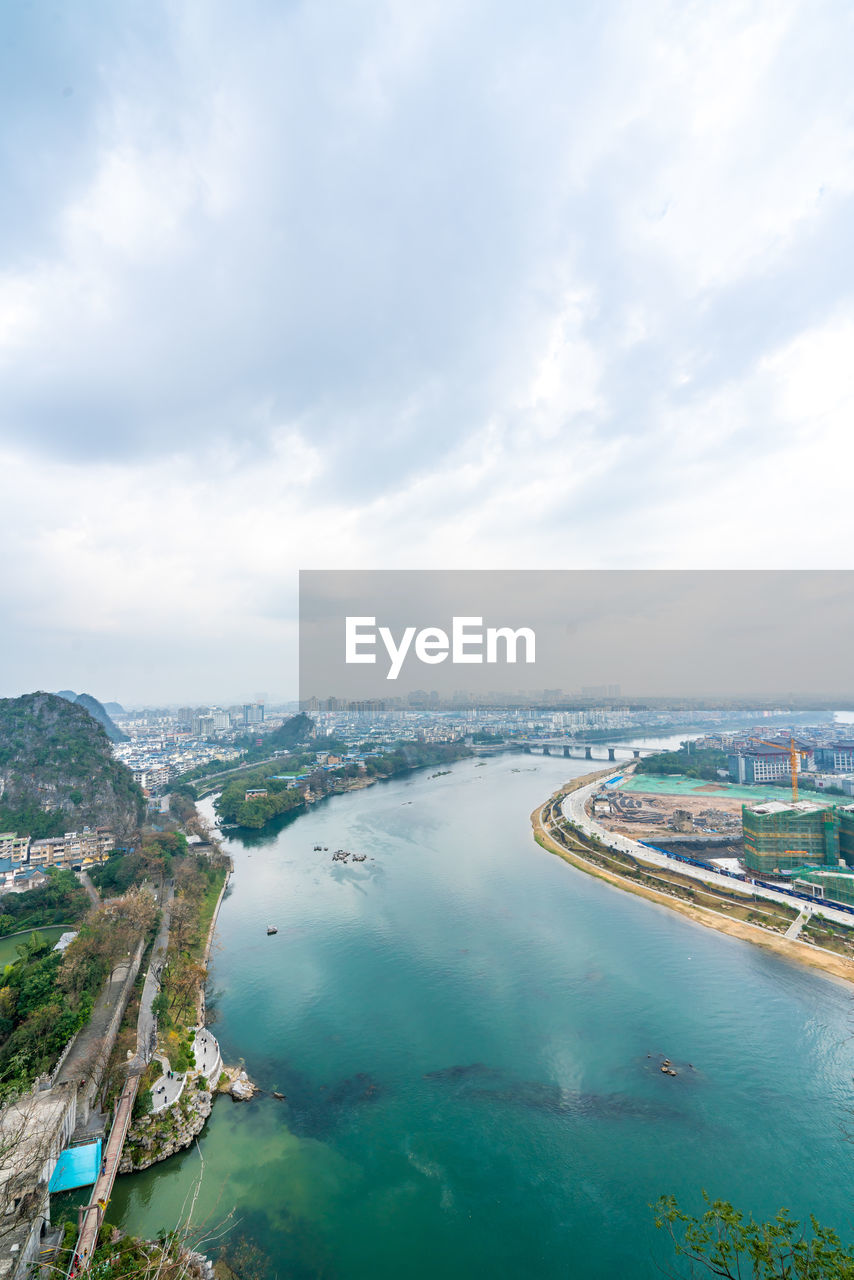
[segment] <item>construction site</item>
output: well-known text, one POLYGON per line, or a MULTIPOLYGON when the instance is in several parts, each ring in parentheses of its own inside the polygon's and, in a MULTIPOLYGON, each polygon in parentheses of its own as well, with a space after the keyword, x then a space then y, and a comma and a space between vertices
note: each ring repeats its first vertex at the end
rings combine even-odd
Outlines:
POLYGON ((604 787, 593 798, 589 806, 591 815, 608 830, 636 840, 647 841, 675 851, 700 851, 707 848, 715 857, 742 858, 742 798, 726 794, 730 789, 724 784, 709 784, 701 789, 669 794, 659 787, 648 791, 623 789, 619 784, 604 787))

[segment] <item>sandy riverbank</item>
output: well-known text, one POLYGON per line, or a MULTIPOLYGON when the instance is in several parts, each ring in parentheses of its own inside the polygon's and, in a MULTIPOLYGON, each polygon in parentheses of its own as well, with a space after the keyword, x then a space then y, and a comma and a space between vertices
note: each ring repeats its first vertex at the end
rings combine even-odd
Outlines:
POLYGON ((785 958, 821 971, 837 979, 854 984, 854 962, 796 939, 788 939, 770 933, 758 926, 728 918, 721 913, 691 904, 632 881, 587 860, 579 854, 563 848, 546 831, 542 823, 542 810, 558 795, 579 789, 599 777, 605 777, 613 773, 613 769, 573 780, 567 788, 555 793, 530 815, 535 840, 544 848, 578 869, 618 888, 659 904, 679 913, 697 923, 762 947, 785 958))

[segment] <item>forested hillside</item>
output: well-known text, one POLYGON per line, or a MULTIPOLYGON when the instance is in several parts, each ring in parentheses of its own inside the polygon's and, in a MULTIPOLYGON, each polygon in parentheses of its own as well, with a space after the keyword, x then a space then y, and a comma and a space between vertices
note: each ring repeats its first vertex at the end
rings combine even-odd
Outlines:
POLYGON ((108 826, 122 837, 140 824, 144 811, 143 795, 128 769, 114 758, 106 731, 83 706, 56 695, 40 692, 13 699, 0 699, 0 830, 41 837, 87 826, 108 826))

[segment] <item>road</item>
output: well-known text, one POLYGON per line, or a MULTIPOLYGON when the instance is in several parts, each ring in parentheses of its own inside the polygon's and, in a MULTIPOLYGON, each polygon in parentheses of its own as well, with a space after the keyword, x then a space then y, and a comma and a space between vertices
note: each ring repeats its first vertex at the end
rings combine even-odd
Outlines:
MULTIPOLYGON (((584 805, 607 782, 607 778, 600 779, 566 796, 562 804, 562 811, 565 817, 585 834, 598 840, 607 847, 627 853, 648 864, 671 869, 683 875, 715 885, 731 893, 762 898, 782 904, 790 908, 799 905, 787 895, 753 884, 747 884, 729 877, 681 862, 627 837, 609 831, 585 812, 584 805)), ((826 919, 851 927, 853 917, 822 902, 815 904, 826 919)), ((620 776, 620 771, 614 771, 613 778, 620 776)))
POLYGON ((101 899, 90 878, 85 870, 81 870, 78 874, 79 881, 86 891, 93 906, 97 907, 101 905, 101 899))
POLYGON ((174 888, 171 884, 167 891, 165 900, 162 904, 162 916, 158 933, 153 946, 140 1004, 137 1032, 137 1055, 146 1063, 150 1061, 155 1047, 155 1018, 152 1007, 153 1001, 160 988, 159 976, 167 954, 172 907, 174 898, 174 888))
POLYGON ((90 1202, 83 1213, 83 1220, 69 1274, 81 1275, 88 1270, 100 1226, 111 1195, 134 1105, 141 1075, 155 1048, 156 1030, 152 1003, 159 989, 158 976, 167 954, 174 888, 170 885, 162 911, 162 918, 152 950, 141 999, 137 1028, 137 1054, 129 1066, 129 1074, 118 1103, 109 1136, 101 1172, 96 1182, 90 1202), (77 1271, 73 1269, 76 1261, 77 1271))

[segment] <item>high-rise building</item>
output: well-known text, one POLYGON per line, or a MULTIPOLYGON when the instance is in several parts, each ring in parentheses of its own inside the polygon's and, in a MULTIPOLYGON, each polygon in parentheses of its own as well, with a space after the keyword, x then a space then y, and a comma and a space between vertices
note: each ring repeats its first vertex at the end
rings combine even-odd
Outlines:
POLYGON ((837 806, 836 813, 838 828, 838 837, 839 845, 838 849, 839 859, 850 867, 854 867, 854 805, 837 806))
POLYGON ((743 784, 764 783, 791 776, 791 758, 788 751, 771 747, 762 749, 733 753, 728 756, 728 764, 730 779, 734 782, 743 784))
POLYGON ((839 841, 835 811, 831 806, 821 806, 809 801, 800 801, 794 804, 773 801, 742 809, 744 844, 744 862, 748 871, 760 874, 781 874, 806 865, 839 865, 839 841))

